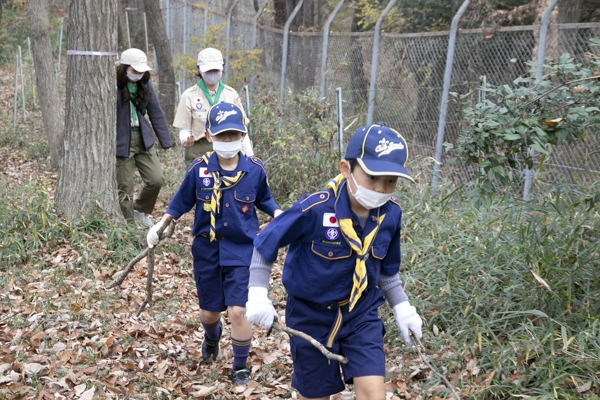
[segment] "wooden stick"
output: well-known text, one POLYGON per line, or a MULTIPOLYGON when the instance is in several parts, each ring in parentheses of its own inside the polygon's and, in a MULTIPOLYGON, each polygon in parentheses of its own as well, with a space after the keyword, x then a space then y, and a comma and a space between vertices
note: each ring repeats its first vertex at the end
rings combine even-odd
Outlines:
MULTIPOLYGON (((148 267, 146 289, 147 296, 143 302, 140 306, 136 314, 136 317, 140 315, 143 311, 147 305, 150 306, 152 305, 152 285, 153 275, 155 263, 155 256, 154 252, 155 248, 148 248, 148 267)), ((167 219, 163 222, 162 226, 158 229, 157 234, 159 238, 159 242, 160 244, 161 235, 166 228, 172 225, 174 229, 174 223, 171 216, 169 215, 167 219)))
POLYGON ((444 383, 448 387, 452 393, 456 400, 460 400, 460 397, 458 393, 455 389, 450 383, 447 378, 438 372, 435 367, 431 364, 423 353, 422 353, 420 348, 423 347, 422 343, 420 341, 413 332, 410 332, 411 338, 415 341, 417 345, 415 347, 421 358, 425 363, 444 383))
MULTIPOLYGON (((129 263, 122 272, 115 273, 116 278, 110 283, 105 288, 110 289, 121 285, 127 276, 131 271, 136 264, 142 259, 147 256, 150 249, 147 247, 129 262, 129 263)), ((164 223, 162 230, 163 231, 159 230, 159 236, 161 240, 165 239, 171 236, 173 232, 175 227, 175 223, 170 223, 168 227, 166 234, 161 237, 161 234, 164 230, 164 223)))
POLYGON ((272 328, 282 331, 286 333, 291 336, 297 336, 309 342, 314 346, 328 359, 337 361, 343 364, 347 364, 349 360, 345 357, 331 352, 327 350, 325 346, 309 335, 305 333, 288 327, 280 324, 276 318, 273 323, 272 328))

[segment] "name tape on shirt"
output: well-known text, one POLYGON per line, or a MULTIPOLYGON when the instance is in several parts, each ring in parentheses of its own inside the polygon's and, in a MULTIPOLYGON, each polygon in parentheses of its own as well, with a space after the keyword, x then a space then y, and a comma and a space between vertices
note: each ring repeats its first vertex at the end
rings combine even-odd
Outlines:
POLYGON ((323 216, 323 226, 326 227, 339 227, 339 224, 337 218, 334 213, 324 213, 323 216))

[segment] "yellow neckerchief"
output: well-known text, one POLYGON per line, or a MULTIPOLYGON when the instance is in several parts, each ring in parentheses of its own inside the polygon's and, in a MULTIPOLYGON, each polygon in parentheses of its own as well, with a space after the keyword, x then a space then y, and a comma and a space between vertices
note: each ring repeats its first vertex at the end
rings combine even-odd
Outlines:
MULTIPOLYGON (((226 176, 220 176, 218 169, 216 172, 211 172, 213 179, 213 190, 210 205, 210 242, 214 241, 216 238, 216 214, 220 212, 221 191, 233 187, 242 178, 245 173, 244 171, 238 171, 235 176, 230 177, 226 176), (221 188, 221 183, 223 183, 225 187, 221 188)), ((209 152, 202 156, 202 158, 208 167, 208 162, 213 152, 209 152)))
MULTIPOLYGON (((345 239, 352 249, 357 253, 355 269, 353 276, 353 285, 350 296, 349 304, 349 312, 353 309, 360 297, 362 293, 367 287, 368 282, 367 277, 366 262, 368 255, 370 249, 376 236, 381 223, 385 217, 385 214, 378 216, 377 220, 377 224, 372 231, 367 234, 362 242, 355 231, 351 218, 341 218, 336 214, 341 231, 345 239)), ((337 197, 346 181, 341 174, 334 178, 328 183, 327 188, 332 188, 336 199, 336 207, 337 205, 337 197)), ((350 191, 349 186, 346 190, 350 191)))

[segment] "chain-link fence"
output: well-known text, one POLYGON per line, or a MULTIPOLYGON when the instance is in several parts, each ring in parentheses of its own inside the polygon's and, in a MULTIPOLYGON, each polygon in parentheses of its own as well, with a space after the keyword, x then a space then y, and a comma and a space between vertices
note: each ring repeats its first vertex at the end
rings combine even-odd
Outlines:
MULTIPOLYGON (((207 0, 165 0, 163 6, 168 34, 175 60, 183 55, 195 59, 200 48, 198 39, 207 33, 216 34, 213 45, 221 49, 230 61, 225 70, 239 57, 244 57, 241 51, 255 48, 261 50, 259 65, 255 66, 255 79, 229 77, 228 83, 239 91, 248 84, 251 94, 267 88, 281 92, 282 107, 291 106, 289 94, 311 88, 319 89, 324 79, 324 103, 335 104, 337 87, 342 88, 344 124, 355 128, 367 120, 374 50, 378 56, 372 121, 383 123, 400 131, 412 147, 411 157, 434 157, 435 152, 449 39, 449 32, 397 34, 381 32, 378 49, 373 48, 374 32, 331 32, 326 50, 325 74, 321 75, 324 41, 322 32, 288 32, 288 43, 284 42, 284 32, 274 27, 272 12, 255 9, 255 3, 270 5, 270 1, 241 0, 234 2, 207 0), (229 20, 229 43, 226 42, 226 31, 229 20), (287 59, 282 58, 287 45, 287 59)), ((459 29, 456 41, 450 91, 461 93, 475 92, 484 78, 489 85, 509 84, 518 77, 527 74, 530 68, 526 63, 533 59, 539 26, 497 27, 493 30, 473 29, 459 29)), ((600 35, 600 23, 550 25, 546 56, 554 58, 568 51, 578 62, 586 63, 584 52, 590 52, 589 39, 600 35)), ((600 174, 600 153, 592 151, 600 146, 596 138, 590 137, 586 141, 555 148, 549 164, 566 177, 600 174)), ((449 104, 445 125, 444 142, 457 144, 460 122, 455 115, 457 104, 449 104)), ((473 172, 457 163, 453 166, 443 165, 440 172, 443 178, 460 183, 473 179, 473 172)), ((180 68, 177 72, 182 91, 196 79, 180 68)), ((443 159, 453 156, 452 152, 444 154, 443 159)))

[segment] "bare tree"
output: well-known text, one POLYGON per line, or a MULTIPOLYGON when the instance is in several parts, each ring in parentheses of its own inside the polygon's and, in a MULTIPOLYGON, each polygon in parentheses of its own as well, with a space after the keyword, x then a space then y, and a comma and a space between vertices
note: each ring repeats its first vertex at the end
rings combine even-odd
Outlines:
POLYGON ((116 136, 115 132, 116 120, 116 95, 115 58, 112 54, 117 52, 117 0, 72 0, 69 8, 67 70, 65 141, 59 171, 59 177, 55 200, 57 211, 69 218, 88 214, 99 209, 110 219, 118 219, 122 218, 118 203, 116 181, 116 136))
POLYGON ((158 65, 154 67, 158 72, 159 77, 158 90, 158 97, 166 119, 170 125, 174 119, 175 95, 175 78, 173 68, 173 60, 170 46, 166 32, 166 29, 162 15, 159 0, 144 0, 144 6, 146 11, 150 40, 153 43, 158 65))
POLYGON ((52 168, 58 168, 64 132, 64 115, 55 74, 50 35, 50 26, 48 16, 48 0, 30 0, 30 22, 31 40, 36 79, 36 85, 40 103, 45 132, 48 143, 50 155, 50 164, 52 168))

